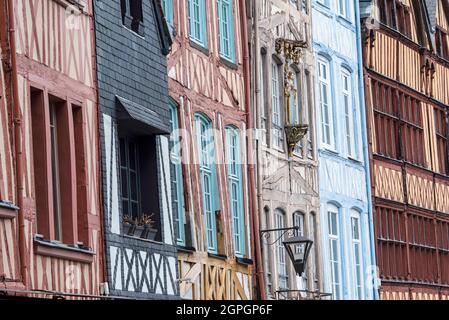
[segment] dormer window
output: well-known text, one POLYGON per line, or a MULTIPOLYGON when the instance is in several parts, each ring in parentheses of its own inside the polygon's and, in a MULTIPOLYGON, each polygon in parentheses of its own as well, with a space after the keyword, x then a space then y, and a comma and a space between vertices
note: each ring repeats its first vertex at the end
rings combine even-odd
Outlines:
POLYGON ((121 7, 122 21, 123 25, 142 36, 144 31, 143 19, 143 15, 142 0, 121 0, 121 7))

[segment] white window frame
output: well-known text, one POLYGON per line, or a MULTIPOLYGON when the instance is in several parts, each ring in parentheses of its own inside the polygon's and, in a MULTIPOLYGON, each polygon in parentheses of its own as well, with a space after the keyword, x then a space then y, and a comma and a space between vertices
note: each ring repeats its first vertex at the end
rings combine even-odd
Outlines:
POLYGON ((364 268, 363 261, 363 251, 361 233, 361 216, 360 212, 354 209, 351 209, 350 219, 351 231, 351 246, 353 267, 354 287, 354 299, 364 299, 364 289, 363 272, 364 268), (356 237, 355 232, 354 225, 354 221, 356 221, 358 230, 358 237, 356 237), (356 252, 358 251, 358 260, 357 262, 356 252))
MULTIPOLYGON (((276 262, 277 270, 278 278, 277 276, 278 282, 278 290, 284 290, 289 289, 289 280, 287 264, 287 257, 285 249, 281 240, 276 243, 276 262), (285 282, 285 286, 281 285, 281 281, 284 285, 285 282)), ((285 228, 286 224, 286 216, 284 212, 280 209, 276 209, 274 213, 275 223, 275 228, 280 229, 285 228)), ((280 237, 283 232, 279 231, 276 237, 280 237)))
POLYGON ((284 150, 283 122, 282 105, 283 100, 281 94, 282 93, 281 86, 281 70, 280 66, 277 62, 273 60, 272 63, 272 70, 271 81, 272 93, 271 91, 272 99, 271 111, 272 119, 272 143, 274 147, 280 151, 284 150))
POLYGON ((342 289, 343 285, 341 268, 342 264, 342 260, 340 238, 340 221, 339 223, 340 212, 339 208, 333 204, 327 204, 327 210, 329 250, 330 273, 331 279, 331 286, 333 297, 333 299, 338 300, 342 299, 343 293, 342 289), (336 230, 333 230, 331 222, 331 216, 335 216, 336 226, 336 230), (337 256, 334 256, 334 246, 336 246, 337 256))
POLYGON ((342 104, 344 117, 345 143, 344 143, 346 151, 348 157, 353 158, 357 158, 356 145, 356 139, 354 122, 355 122, 353 103, 354 103, 353 97, 352 82, 352 73, 343 67, 341 74, 342 86, 342 104))
POLYGON ((349 19, 350 8, 350 4, 348 0, 339 0, 338 3, 338 11, 339 15, 345 18, 345 19, 349 19))
POLYGON ((333 109, 332 96, 330 63, 327 59, 319 57, 318 62, 318 91, 319 99, 318 99, 320 111, 321 133, 321 143, 323 147, 331 150, 335 150, 335 139, 333 109), (323 101, 323 95, 326 94, 327 100, 327 105, 323 101), (322 68, 326 68, 326 77, 323 76, 322 68), (327 134, 327 130, 329 130, 329 139, 328 141, 327 134), (327 110, 323 109, 327 106, 327 110), (327 123, 325 115, 327 116, 327 123))

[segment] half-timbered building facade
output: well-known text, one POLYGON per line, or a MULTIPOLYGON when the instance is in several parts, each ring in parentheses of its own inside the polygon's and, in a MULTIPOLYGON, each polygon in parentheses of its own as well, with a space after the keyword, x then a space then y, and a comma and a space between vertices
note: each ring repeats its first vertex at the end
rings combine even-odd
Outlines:
POLYGON ((313 97, 315 72, 311 33, 312 25, 310 1, 274 0, 251 0, 251 48, 252 74, 251 78, 254 120, 258 132, 254 146, 257 162, 258 211, 261 230, 297 227, 297 235, 306 236, 314 241, 306 272, 302 275, 297 276, 281 242, 288 236, 280 232, 269 233, 262 240, 263 262, 265 278, 265 296, 271 299, 294 299, 311 298, 310 291, 318 292, 322 291, 322 279, 318 167, 316 143, 315 110, 313 97))
POLYGON ((332 293, 334 299, 372 299, 377 291, 367 280, 373 278, 374 252, 372 237, 372 213, 371 209, 368 158, 366 135, 365 107, 363 93, 363 79, 361 71, 361 54, 358 1, 348 0, 337 1, 313 0, 313 37, 316 62, 316 75, 315 84, 318 140, 320 195, 321 206, 322 236, 324 262, 323 266, 326 292, 332 293))
POLYGON ((449 221, 448 192, 449 188, 448 169, 447 129, 449 97, 447 83, 449 68, 447 39, 449 11, 448 2, 437 0, 422 1, 410 0, 377 0, 373 1, 360 1, 362 14, 365 86, 371 169, 377 260, 381 279, 380 298, 385 299, 443 299, 448 297, 449 221))
POLYGON ((170 113, 168 96, 166 55, 170 48, 171 40, 159 0, 116 0, 112 1, 94 0, 95 18, 97 67, 100 111, 100 127, 102 158, 101 164, 102 172, 106 267, 108 288, 111 295, 140 299, 174 299, 179 296, 175 231, 171 202, 169 153, 170 113))
POLYGON ((9 0, 0 2, 1 81, 0 105, 0 287, 8 294, 26 294, 35 297, 95 298, 102 293, 100 285, 103 281, 102 257, 103 253, 100 212, 99 149, 97 123, 97 105, 92 4, 89 0, 72 1, 58 0, 9 0))
POLYGON ((250 120, 248 54, 246 30, 246 2, 242 0, 163 0, 163 5, 166 19, 174 41, 171 53, 168 57, 169 88, 170 100, 167 105, 170 109, 172 130, 171 145, 172 201, 174 210, 180 291, 181 298, 212 300, 241 299, 253 299, 253 264, 252 211, 251 200, 255 192, 251 176, 251 164, 247 165, 248 147, 246 131, 250 120))

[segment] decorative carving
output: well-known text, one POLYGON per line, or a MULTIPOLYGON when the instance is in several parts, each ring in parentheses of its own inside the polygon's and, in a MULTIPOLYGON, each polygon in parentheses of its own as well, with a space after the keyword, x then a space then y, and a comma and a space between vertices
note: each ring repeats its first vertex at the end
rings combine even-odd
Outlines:
POLYGON ((306 41, 302 41, 290 40, 280 38, 276 40, 275 47, 277 54, 281 55, 285 56, 284 57, 287 61, 291 61, 296 64, 300 64, 300 59, 302 54, 301 49, 306 47, 307 49, 308 45, 306 41))
POLYGON ((292 156, 293 152, 297 145, 303 138, 307 133, 309 128, 309 126, 304 124, 300 124, 296 125, 286 125, 285 127, 286 139, 288 148, 289 156, 292 156))
POLYGON ((285 113, 285 131, 289 154, 289 156, 292 156, 293 152, 297 145, 302 139, 308 131, 308 125, 292 123, 291 116, 291 96, 295 97, 293 104, 297 103, 296 98, 298 94, 297 88, 295 84, 294 75, 290 68, 290 64, 299 64, 301 59, 302 52, 301 48, 307 48, 307 42, 303 41, 297 41, 285 39, 277 39, 275 45, 275 49, 278 54, 283 56, 285 60, 284 67, 284 99, 286 108, 285 113))

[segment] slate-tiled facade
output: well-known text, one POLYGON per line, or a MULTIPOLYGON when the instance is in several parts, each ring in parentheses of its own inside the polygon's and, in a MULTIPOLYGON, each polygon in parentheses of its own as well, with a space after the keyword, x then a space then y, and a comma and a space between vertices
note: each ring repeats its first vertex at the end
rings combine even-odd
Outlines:
MULTIPOLYGON (((172 218, 170 198, 170 169, 165 167, 168 163, 168 136, 164 135, 144 134, 151 141, 148 161, 156 162, 151 178, 158 177, 148 185, 140 187, 142 201, 148 197, 155 219, 158 224, 158 239, 152 241, 140 239, 137 233, 132 237, 125 235, 123 220, 125 211, 120 200, 122 196, 119 147, 120 120, 126 112, 121 101, 128 101, 131 108, 136 105, 141 109, 148 109, 147 113, 137 112, 142 118, 137 121, 128 115, 129 127, 139 127, 160 133, 168 133, 169 123, 166 53, 171 43, 163 17, 159 1, 142 1, 143 22, 144 26, 143 31, 135 32, 123 25, 120 0, 109 1, 95 0, 97 68, 101 116, 100 121, 103 179, 105 236, 106 244, 107 278, 111 294, 128 296, 138 298, 174 298, 178 297, 176 257, 176 251, 173 240, 172 218), (151 128, 144 122, 151 123, 159 128, 151 128), (151 114, 155 115, 156 119, 151 119, 151 114)), ((145 183, 141 177, 141 184, 145 183)), ((141 166, 145 165, 142 160, 141 166)))

